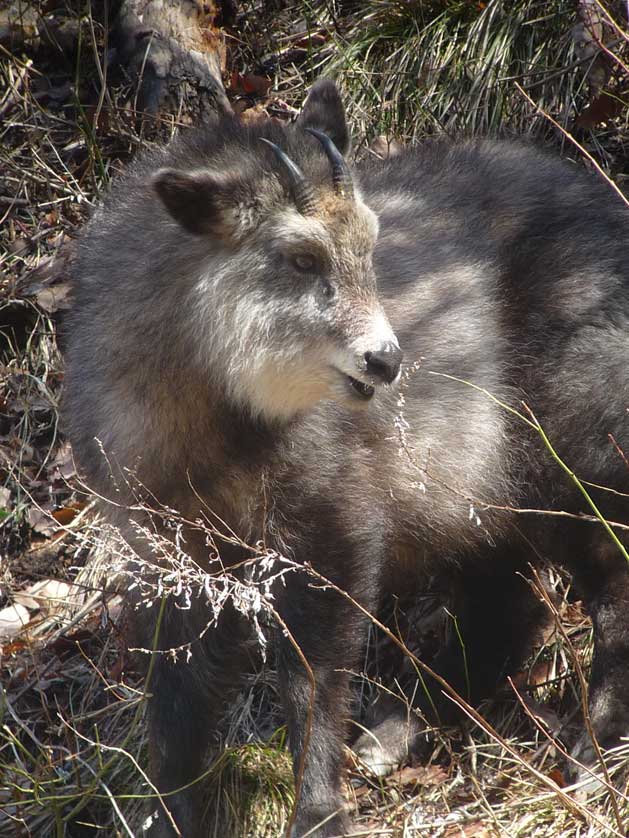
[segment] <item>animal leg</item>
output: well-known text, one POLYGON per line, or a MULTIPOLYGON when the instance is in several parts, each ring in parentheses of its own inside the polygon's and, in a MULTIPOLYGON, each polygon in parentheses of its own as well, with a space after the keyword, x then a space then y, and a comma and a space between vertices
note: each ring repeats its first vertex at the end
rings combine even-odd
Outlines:
MULTIPOLYGON (((574 564, 575 578, 580 588, 593 623, 594 633, 594 648, 588 698, 589 712, 593 732, 601 748, 609 748, 620 744, 620 738, 629 736, 629 568, 618 548, 602 532, 591 550, 591 559, 574 564)), ((597 754, 588 731, 584 731, 573 749, 574 758, 589 768, 597 768, 597 754)), ((592 777, 589 773, 577 767, 576 773, 580 780, 592 777)))
MULTIPOLYGON (((487 567, 469 566, 460 571, 457 587, 460 595, 450 607, 456 621, 450 628, 448 641, 431 667, 448 682, 464 700, 474 705, 492 694, 503 677, 517 669, 530 651, 536 632, 549 617, 522 576, 526 570, 526 563, 495 556, 493 563, 487 567)), ((410 752, 422 752, 427 744, 426 725, 455 724, 460 718, 456 705, 444 695, 443 688, 426 674, 418 680, 414 667, 400 655, 399 671, 405 674, 398 678, 408 698, 407 703, 389 694, 381 695, 369 714, 366 723, 367 730, 358 737, 353 748, 361 760, 378 776, 387 775, 406 759, 410 752)))
POLYGON ((296 817, 290 838, 313 834, 317 838, 346 835, 351 827, 341 792, 344 751, 349 715, 350 694, 348 673, 359 661, 365 633, 365 619, 339 595, 330 591, 312 591, 305 588, 300 591, 300 618, 287 621, 293 637, 307 662, 314 680, 314 692, 309 674, 291 642, 286 637, 282 640, 280 658, 280 684, 287 717, 290 745, 296 777, 301 779, 296 817))
MULTIPOLYGON (((180 652, 176 661, 161 653, 156 659, 149 686, 150 696, 148 708, 150 776, 163 799, 151 801, 150 838, 171 838, 177 834, 172 825, 173 819, 183 838, 200 838, 206 833, 203 827, 203 783, 196 781, 204 771, 208 749, 218 743, 220 726, 227 704, 237 688, 245 662, 247 629, 241 618, 227 606, 222 613, 217 627, 191 646, 192 656, 188 662, 185 652, 180 652)), ((175 644, 175 638, 167 633, 159 642, 162 649, 175 644)), ((176 626, 176 637, 181 640, 181 626, 176 626)), ((180 612, 173 617, 183 622, 180 612)), ((189 633, 188 640, 199 636, 189 633)))

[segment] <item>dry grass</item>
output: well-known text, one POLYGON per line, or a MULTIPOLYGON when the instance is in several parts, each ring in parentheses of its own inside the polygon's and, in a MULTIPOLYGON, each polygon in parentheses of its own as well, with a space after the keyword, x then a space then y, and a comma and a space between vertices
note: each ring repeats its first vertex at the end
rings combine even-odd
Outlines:
MULTIPOLYGON (((25 42, 0 47, 0 326, 0 468, 1 608, 16 603, 22 591, 36 581, 61 580, 72 586, 27 608, 28 624, 3 644, 0 746, 0 836, 140 835, 150 788, 141 770, 145 763, 143 677, 124 649, 120 598, 103 583, 117 548, 78 483, 57 417, 63 372, 56 336, 69 298, 72 244, 96 199, 142 143, 172 134, 174 119, 138 123, 129 107, 134 95, 123 75, 110 68, 108 86, 103 86, 104 27, 101 21, 69 2, 51 12, 48 4, 26 4, 38 33, 25 42)), ((601 98, 592 71, 596 61, 574 55, 571 31, 577 20, 572 0, 476 3, 371 1, 359 4, 314 3, 292 3, 265 19, 259 3, 245 3, 230 45, 231 64, 241 72, 271 73, 282 98, 268 102, 270 113, 286 113, 302 99, 306 84, 321 73, 338 74, 348 99, 360 153, 378 134, 404 141, 430 133, 534 133, 562 148, 565 139, 515 89, 514 79, 563 126, 576 133, 593 157, 622 184, 627 171, 626 27, 607 22, 604 42, 612 44, 603 87, 621 105, 590 129, 578 121, 601 98)), ((559 635, 552 636, 517 684, 522 703, 507 686, 501 700, 482 709, 491 726, 482 729, 475 723, 436 739, 427 761, 378 782, 355 773, 347 796, 366 834, 388 836, 597 836, 622 834, 617 815, 627 819, 627 802, 621 791, 602 791, 599 798, 581 801, 577 792, 562 789, 564 762, 557 745, 577 726, 581 690, 574 669, 588 664, 590 626, 563 588, 562 622, 577 656, 559 635)), ((258 673, 231 712, 226 752, 211 770, 208 785, 211 835, 277 836, 291 809, 292 781, 275 699, 272 660, 263 674, 258 673)), ((415 622, 427 639, 417 651, 428 658, 443 629, 434 599, 428 597, 415 622)), ((366 703, 373 695, 385 644, 380 638, 378 655, 370 655, 361 692, 366 703)), ((622 4, 606 7, 621 21, 622 4)))
POLYGON ((324 73, 338 78, 351 105, 349 110, 360 136, 370 139, 381 134, 405 141, 437 133, 453 136, 496 135, 531 135, 562 146, 564 141, 538 111, 521 98, 513 82, 519 82, 542 108, 568 130, 576 128, 604 164, 614 166, 616 153, 624 165, 627 136, 626 11, 621 4, 580 3, 576 10, 574 0, 523 0, 517 3, 501 0, 486 3, 464 2, 405 3, 398 0, 375 0, 357 4, 353 14, 339 17, 332 2, 306 3, 305 19, 311 32, 326 31, 326 41, 310 50, 306 67, 314 76, 324 73), (585 14, 601 17, 597 33, 602 43, 612 45, 603 59, 592 49, 591 37, 582 25, 585 14), (601 107, 601 93, 608 94, 618 107, 601 107), (594 102, 600 109, 591 111, 594 102))

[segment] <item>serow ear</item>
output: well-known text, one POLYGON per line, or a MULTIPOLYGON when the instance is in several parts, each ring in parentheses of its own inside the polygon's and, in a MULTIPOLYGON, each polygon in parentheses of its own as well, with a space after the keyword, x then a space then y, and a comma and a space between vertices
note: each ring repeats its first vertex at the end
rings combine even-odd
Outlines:
POLYGON ((340 152, 344 155, 349 151, 350 143, 350 138, 347 126, 344 107, 338 90, 335 84, 329 80, 321 80, 312 87, 297 122, 299 128, 314 128, 322 131, 330 137, 340 152))
POLYGON ((206 171, 189 173, 174 169, 162 168, 154 176, 152 182, 153 187, 171 216, 187 231, 196 235, 214 234, 223 237, 229 236, 228 211, 228 194, 233 191, 221 176, 206 171))

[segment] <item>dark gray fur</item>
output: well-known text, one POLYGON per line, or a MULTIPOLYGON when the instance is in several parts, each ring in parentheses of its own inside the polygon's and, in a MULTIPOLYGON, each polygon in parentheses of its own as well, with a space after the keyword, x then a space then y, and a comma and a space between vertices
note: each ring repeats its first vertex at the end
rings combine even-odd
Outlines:
MULTIPOLYGON (((199 268, 209 257, 234 268, 242 280, 232 290, 245 302, 259 293, 277 316, 267 340, 305 343, 304 364, 327 363, 325 347, 345 341, 351 312, 378 309, 369 255, 350 259, 339 243, 339 259, 298 280, 254 232, 239 238, 225 229, 230 202, 250 207, 255 226, 292 202, 283 168, 258 138, 263 135, 283 148, 312 182, 323 204, 331 196, 330 168, 318 142, 301 129, 311 126, 325 131, 346 151, 348 136, 338 95, 331 84, 316 85, 296 126, 286 131, 268 122, 247 128, 227 118, 142 158, 116 186, 91 223, 80 247, 76 308, 70 328, 65 412, 75 453, 91 484, 106 496, 112 495, 111 467, 130 466, 156 498, 194 521, 202 501, 251 545, 259 540, 314 567, 373 612, 385 593, 401 583, 405 592, 431 569, 450 563, 467 595, 459 615, 470 665, 472 701, 491 691, 505 666, 518 664, 539 610, 514 570, 539 556, 567 564, 580 586, 595 623, 595 652, 589 698, 594 728, 604 746, 629 733, 629 576, 625 562, 599 524, 500 511, 504 506, 590 512, 571 482, 546 453, 537 434, 478 389, 434 372, 470 382, 517 408, 525 398, 570 468, 593 483, 627 491, 627 470, 606 435, 627 449, 627 360, 629 353, 629 254, 627 209, 603 182, 520 143, 436 143, 410 149, 388 162, 367 161, 354 174, 365 201, 379 216, 380 232, 373 259, 380 297, 409 365, 422 361, 404 384, 407 453, 400 453, 398 388, 377 386, 369 405, 353 405, 343 398, 323 401, 291 417, 270 418, 230 396, 228 348, 218 347, 210 370, 199 359, 216 329, 211 299, 198 317, 199 268), (192 213, 169 174, 161 176, 175 191, 170 216, 156 193, 154 173, 165 168, 200 173, 202 201, 192 213), (93 438, 99 437, 111 459, 107 464, 93 438), (330 285, 337 295, 324 303, 330 285)), ((293 575, 276 592, 276 606, 312 666, 317 682, 312 735, 293 835, 299 836, 336 811, 316 835, 332 836, 349 829, 340 791, 349 692, 347 672, 359 664, 366 624, 360 613, 332 591, 313 588, 305 575, 293 575)), ((152 776, 164 792, 196 777, 247 655, 246 626, 227 610, 218 628, 194 646, 191 664, 158 658, 151 686, 152 776)), ((278 661, 292 754, 299 763, 310 692, 304 669, 285 638, 278 637, 278 661)), ((205 615, 169 609, 159 643, 163 647, 190 640, 205 615)), ((167 801, 185 838, 202 834, 196 787, 167 801)), ((592 489, 604 515, 626 522, 624 498, 592 489)), ((441 670, 461 686, 460 653, 454 648, 440 656, 441 670)), ((187 546, 202 567, 208 561, 204 540, 190 532, 187 546)), ((143 644, 151 636, 153 608, 137 629, 143 644)), ((222 558, 232 564, 243 555, 225 544, 222 558)), ((172 834, 162 816, 152 834, 172 834)))

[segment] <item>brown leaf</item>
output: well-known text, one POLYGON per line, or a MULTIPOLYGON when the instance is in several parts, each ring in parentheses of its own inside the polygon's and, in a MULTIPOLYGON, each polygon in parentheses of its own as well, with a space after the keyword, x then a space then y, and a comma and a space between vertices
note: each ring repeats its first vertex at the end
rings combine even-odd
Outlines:
POLYGON ((49 646, 62 661, 77 653, 79 646, 85 648, 97 635, 89 630, 79 629, 69 636, 62 636, 57 639, 49 646))
POLYGON ((263 97, 267 95, 272 86, 272 80, 265 77, 252 75, 245 75, 242 79, 242 83, 245 93, 263 97))
POLYGON ((448 780, 448 772, 441 766, 407 766, 391 773, 387 779, 387 784, 404 787, 417 785, 428 786, 433 786, 440 785, 448 780))
POLYGON ((563 788, 568 785, 566 780, 562 771, 557 768, 555 768, 548 772, 548 776, 559 788, 563 788))
MULTIPOLYGON (((17 655, 24 651, 29 645, 29 641, 20 638, 16 638, 8 642, 2 644, 2 653, 8 658, 11 656, 17 655)), ((18 668, 12 676, 12 681, 23 681, 25 676, 26 670, 22 668, 18 668)))
MULTIPOLYGON (((260 105, 256 105, 253 107, 249 107, 243 110, 240 118, 243 123, 251 123, 267 121, 271 119, 265 109, 260 105)), ((240 101, 246 101, 245 99, 240 101)))
POLYGON ((70 282, 65 282, 43 288, 35 294, 39 306, 47 312, 51 314, 60 309, 66 309, 70 307, 68 299, 71 289, 70 282))
POLYGON ((620 114, 624 107, 624 103, 621 98, 604 91, 587 106, 577 117, 575 121, 576 127, 587 130, 606 123, 620 114))
POLYGON ((266 77, 249 74, 242 75, 235 70, 231 74, 230 86, 231 92, 237 95, 245 95, 261 97, 265 97, 268 93, 272 85, 272 81, 266 77))
POLYGON ((53 518, 62 526, 66 526, 70 524, 76 516, 79 510, 74 506, 68 506, 55 510, 52 514, 53 518))
POLYGON ((528 678, 525 678, 525 687, 531 688, 535 688, 546 685, 555 675, 554 665, 552 661, 541 660, 532 667, 528 674, 528 678))

